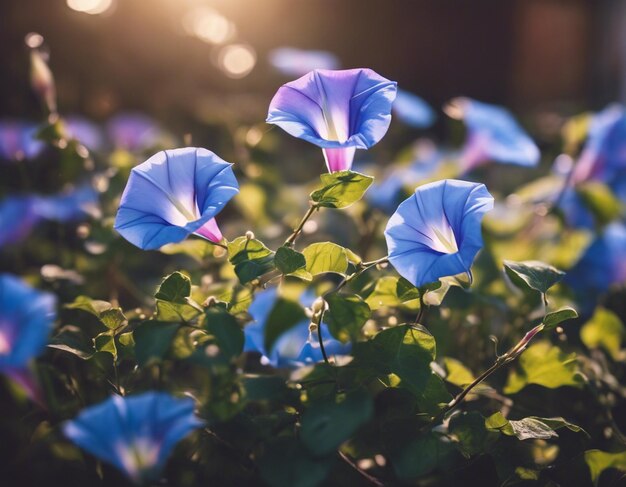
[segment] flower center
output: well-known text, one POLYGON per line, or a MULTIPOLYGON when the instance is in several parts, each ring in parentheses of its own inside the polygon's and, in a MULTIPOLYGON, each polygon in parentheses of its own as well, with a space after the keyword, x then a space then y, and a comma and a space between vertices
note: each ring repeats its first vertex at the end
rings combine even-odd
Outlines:
POLYGON ((11 345, 8 336, 0 330, 0 356, 3 355, 8 355, 11 351, 11 345))
POLYGON ((136 479, 141 477, 141 472, 152 468, 156 465, 158 458, 160 445, 155 441, 145 438, 139 438, 130 444, 124 444, 120 445, 118 451, 120 455, 122 463, 131 476, 136 479))
POLYGON ((448 254, 453 254, 458 252, 458 248, 455 236, 453 230, 449 226, 442 229, 433 226, 432 230, 434 234, 434 238, 430 238, 433 242, 432 248, 437 251, 448 254))

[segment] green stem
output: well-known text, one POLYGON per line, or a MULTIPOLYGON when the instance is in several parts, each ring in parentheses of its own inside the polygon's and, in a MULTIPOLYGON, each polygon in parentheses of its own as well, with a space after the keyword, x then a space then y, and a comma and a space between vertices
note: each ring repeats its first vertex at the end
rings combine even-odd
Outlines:
POLYGON ((317 204, 311 204, 309 208, 296 228, 290 236, 285 241, 284 245, 290 247, 294 244, 296 239, 301 232, 305 224, 308 220, 319 207, 317 204))
POLYGON ((324 311, 322 310, 317 318, 314 316, 313 321, 317 326, 317 334, 321 352, 325 363, 330 366, 331 365, 326 353, 325 348, 323 341, 321 328, 322 319, 324 311))

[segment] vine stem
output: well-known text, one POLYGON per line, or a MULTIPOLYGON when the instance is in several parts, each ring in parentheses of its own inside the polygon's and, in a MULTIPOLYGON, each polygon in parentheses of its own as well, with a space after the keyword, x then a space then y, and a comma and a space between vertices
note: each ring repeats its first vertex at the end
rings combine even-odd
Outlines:
POLYGON ((499 356, 493 364, 468 385, 456 396, 432 419, 431 423, 438 423, 442 421, 448 413, 458 406, 473 389, 502 367, 515 360, 526 348, 535 335, 544 329, 545 324, 541 323, 526 333, 522 339, 508 351, 503 355, 499 356))
POLYGON ((346 454, 339 450, 338 452, 340 457, 363 477, 372 484, 380 487, 384 487, 384 484, 379 480, 368 473, 364 470, 359 467, 357 463, 356 463, 346 454))
MULTIPOLYGON (((330 366, 330 362, 326 353, 321 330, 321 326, 324 310, 323 310, 318 313, 317 322, 313 321, 317 326, 317 334, 321 352, 325 363, 330 366)), ((316 319, 314 316, 314 320, 316 319)))
POLYGON ((307 211, 296 228, 293 232, 285 241, 284 246, 293 246, 297 237, 298 237, 302 230, 305 224, 308 220, 319 207, 318 204, 311 203, 307 211))

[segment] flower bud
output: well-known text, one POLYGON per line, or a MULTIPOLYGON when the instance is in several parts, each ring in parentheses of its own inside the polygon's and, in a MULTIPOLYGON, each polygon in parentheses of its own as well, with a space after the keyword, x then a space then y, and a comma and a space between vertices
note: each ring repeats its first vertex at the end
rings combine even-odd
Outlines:
POLYGON ((56 91, 54 78, 45 58, 43 53, 38 49, 31 49, 30 56, 30 77, 31 85, 48 110, 51 115, 57 113, 56 96, 56 91))
POLYGON ((314 314, 316 314, 326 309, 326 303, 322 297, 318 297, 313 303, 311 308, 314 314))
POLYGON ((317 331, 318 327, 318 325, 316 323, 312 322, 309 325, 309 332, 311 333, 315 333, 317 331))
POLYGON ((251 240, 255 238, 255 234, 252 231, 248 230, 247 232, 246 230, 245 236, 247 240, 251 240))

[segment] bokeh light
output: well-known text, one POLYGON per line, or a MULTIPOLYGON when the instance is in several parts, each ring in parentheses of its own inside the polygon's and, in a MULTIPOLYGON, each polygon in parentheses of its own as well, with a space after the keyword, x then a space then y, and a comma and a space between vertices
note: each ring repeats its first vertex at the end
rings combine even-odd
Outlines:
POLYGON ((73 10, 80 12, 86 13, 91 15, 95 15, 104 13, 110 9, 113 5, 113 0, 66 0, 67 6, 73 10))
POLYGON ((224 47, 219 53, 218 62, 219 66, 224 72, 228 76, 232 78, 242 78, 248 75, 254 67, 257 59, 256 53, 251 46, 244 44, 233 44, 224 47))
POLYGON ((232 39, 236 33, 236 28, 232 22, 215 10, 207 7, 199 7, 188 12, 182 19, 183 27, 187 34, 208 43, 215 44, 222 44, 232 39))

